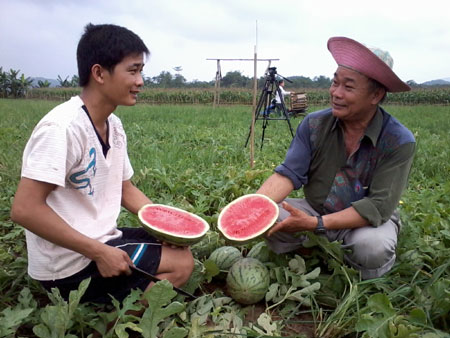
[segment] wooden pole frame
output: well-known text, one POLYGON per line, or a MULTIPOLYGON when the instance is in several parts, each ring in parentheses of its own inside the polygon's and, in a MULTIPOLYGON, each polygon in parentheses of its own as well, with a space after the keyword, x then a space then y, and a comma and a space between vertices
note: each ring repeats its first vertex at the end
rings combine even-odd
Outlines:
MULTIPOLYGON (((269 59, 245 58, 208 58, 205 60, 213 60, 217 62, 217 67, 215 79, 215 84, 214 97, 213 108, 214 108, 220 105, 220 81, 222 77, 221 74, 221 68, 220 61, 253 61, 255 64, 255 68, 256 66, 256 61, 266 61, 270 62, 268 67, 270 67, 271 61, 278 61, 281 59, 275 59, 267 58, 269 59)), ((256 73, 254 75, 256 78, 256 73)), ((253 94, 256 95, 256 93, 253 94)))
POLYGON ((253 90, 252 113, 252 120, 250 128, 250 167, 253 168, 254 166, 254 126, 256 119, 257 114, 256 110, 257 92, 257 61, 268 61, 268 66, 265 72, 266 74, 268 69, 271 65, 271 61, 277 61, 280 59, 257 59, 257 49, 255 44, 254 59, 230 59, 226 58, 222 59, 218 58, 207 58, 207 60, 215 60, 217 63, 217 68, 215 80, 214 100, 213 105, 214 110, 220 103, 220 88, 221 72, 220 61, 254 61, 254 69, 253 90))

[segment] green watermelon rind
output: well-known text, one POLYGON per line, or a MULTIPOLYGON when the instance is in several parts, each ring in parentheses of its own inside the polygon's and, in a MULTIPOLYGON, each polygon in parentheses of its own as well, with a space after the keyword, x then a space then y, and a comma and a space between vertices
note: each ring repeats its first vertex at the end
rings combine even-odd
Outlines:
POLYGON ((209 259, 215 263, 218 268, 222 271, 228 271, 235 262, 243 258, 242 254, 238 248, 231 246, 223 246, 216 249, 210 254, 209 259))
POLYGON ((253 240, 262 236, 272 227, 278 218, 279 214, 279 209, 277 204, 271 199, 265 195, 261 194, 248 194, 240 197, 234 200, 225 206, 220 213, 218 219, 218 224, 217 228, 222 235, 230 244, 243 245, 253 241, 253 240), (270 204, 274 209, 275 213, 273 218, 269 220, 265 226, 259 232, 255 232, 252 236, 241 238, 233 237, 227 234, 226 227, 222 222, 222 217, 226 214, 230 207, 244 200, 253 197, 258 197, 262 198, 270 204))
POLYGON ((270 282, 270 277, 269 272, 265 265, 255 258, 242 258, 232 265, 227 275, 226 284, 229 295, 237 302, 246 305, 254 304, 262 300, 265 296, 269 288, 270 282))
POLYGON ((208 231, 210 227, 208 223, 204 219, 199 216, 189 212, 182 209, 171 206, 160 204, 147 204, 142 206, 138 212, 138 217, 144 229, 159 240, 166 243, 173 244, 179 246, 189 246, 201 241, 208 231), (143 218, 142 214, 148 207, 152 208, 155 207, 168 209, 179 212, 194 218, 200 221, 205 226, 202 232, 194 236, 181 236, 162 231, 161 229, 155 227, 143 218))

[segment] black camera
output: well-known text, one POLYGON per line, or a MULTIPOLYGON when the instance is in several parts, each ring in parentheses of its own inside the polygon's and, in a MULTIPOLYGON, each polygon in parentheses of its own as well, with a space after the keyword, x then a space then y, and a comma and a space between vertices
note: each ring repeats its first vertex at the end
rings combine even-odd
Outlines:
POLYGON ((269 67, 268 70, 268 75, 272 78, 274 78, 277 73, 276 67, 269 67))

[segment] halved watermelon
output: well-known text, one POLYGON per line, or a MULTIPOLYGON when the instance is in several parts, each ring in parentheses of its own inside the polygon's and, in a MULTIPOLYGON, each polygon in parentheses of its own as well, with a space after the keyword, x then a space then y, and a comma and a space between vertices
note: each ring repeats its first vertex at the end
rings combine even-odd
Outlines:
POLYGON ((262 235, 274 224, 278 217, 279 213, 278 205, 267 196, 260 194, 249 194, 240 197, 228 204, 221 212, 218 219, 218 229, 227 240, 236 244, 244 244, 262 235))
POLYGON ((159 204, 146 204, 138 211, 138 216, 145 229, 154 236, 160 240, 169 243, 181 246, 186 246, 191 245, 200 241, 209 229, 208 223, 200 217, 184 210, 175 207, 159 204))

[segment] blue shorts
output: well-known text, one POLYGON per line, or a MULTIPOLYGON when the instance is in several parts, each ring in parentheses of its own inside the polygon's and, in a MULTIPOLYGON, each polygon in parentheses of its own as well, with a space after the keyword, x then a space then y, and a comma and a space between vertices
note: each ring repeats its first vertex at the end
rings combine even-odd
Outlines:
MULTIPOLYGON (((105 278, 100 275, 96 264, 93 260, 87 267, 75 274, 66 278, 52 281, 39 281, 48 292, 52 288, 57 287, 64 299, 68 299, 70 291, 78 289, 80 282, 91 276, 90 284, 81 300, 83 302, 106 303, 111 303, 111 295, 120 302, 130 293, 131 289, 141 289, 143 292, 151 282, 141 274, 133 273, 130 275, 122 275, 115 277, 105 278)), ((136 266, 154 275, 155 275, 159 266, 161 258, 161 244, 145 230, 141 228, 118 228, 123 232, 122 237, 107 242, 104 244, 117 247, 127 252, 136 266)))

